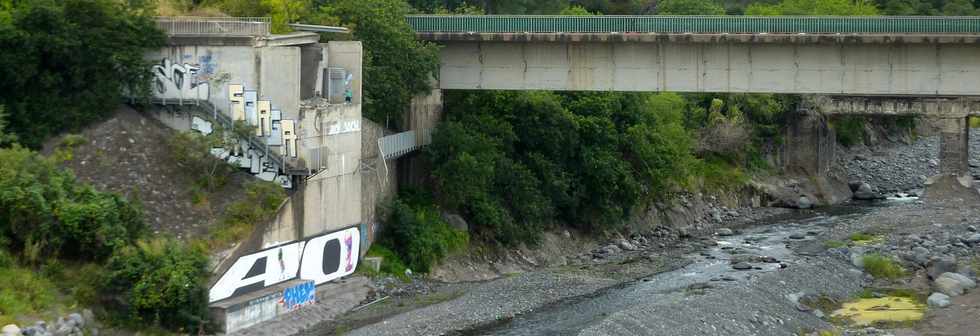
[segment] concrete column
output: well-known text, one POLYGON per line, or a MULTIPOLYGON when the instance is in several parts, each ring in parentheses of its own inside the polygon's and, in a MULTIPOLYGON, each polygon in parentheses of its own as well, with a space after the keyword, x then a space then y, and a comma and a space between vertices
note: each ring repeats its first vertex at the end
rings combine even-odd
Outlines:
POLYGON ((970 175, 968 159, 969 159, 969 128, 968 117, 959 117, 957 118, 944 118, 939 120, 941 139, 939 160, 940 162, 940 174, 945 175, 954 175, 958 177, 970 175))
POLYGON ((946 115, 938 119, 939 123, 941 140, 939 157, 940 163, 940 171, 939 175, 931 177, 926 181, 925 200, 930 203, 937 204, 980 204, 980 194, 973 186, 973 179, 970 173, 968 164, 969 156, 969 124, 966 116, 961 114, 957 116, 946 115))
POLYGON ((818 175, 828 172, 835 158, 835 133, 829 126, 826 116, 808 108, 802 108, 790 116, 786 137, 786 143, 782 157, 783 166, 787 171, 801 173, 809 175, 818 175))
MULTIPOLYGON (((443 110, 442 92, 438 87, 438 83, 434 81, 432 85, 434 89, 427 94, 413 97, 408 113, 406 113, 403 124, 405 128, 416 132, 416 143, 420 148, 431 143, 431 134, 442 118, 443 110)), ((421 155, 419 150, 398 159, 398 185, 413 186, 427 185, 431 180, 431 164, 421 155)))

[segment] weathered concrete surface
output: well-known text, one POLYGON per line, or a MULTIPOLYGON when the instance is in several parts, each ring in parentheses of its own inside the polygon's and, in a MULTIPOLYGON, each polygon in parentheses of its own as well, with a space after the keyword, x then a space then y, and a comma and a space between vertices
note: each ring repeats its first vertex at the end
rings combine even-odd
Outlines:
POLYGON ((889 116, 912 115, 925 116, 939 118, 964 118, 969 115, 975 115, 980 114, 980 100, 969 98, 958 98, 946 97, 942 98, 924 97, 863 97, 841 96, 807 96, 806 103, 824 114, 880 115, 889 116))
POLYGON ((912 33, 890 34, 858 33, 815 34, 801 33, 795 34, 765 33, 651 33, 621 32, 599 33, 571 33, 565 32, 543 33, 486 33, 468 32, 464 33, 452 32, 416 32, 418 39, 439 42, 463 41, 480 42, 575 42, 642 42, 646 43, 667 42, 708 43, 784 43, 807 44, 833 44, 837 43, 858 44, 972 44, 980 42, 980 36, 967 34, 916 34, 912 33))
MULTIPOLYGON (((666 38, 654 42, 589 42, 445 41, 441 53, 440 89, 563 90, 713 92, 753 92, 799 94, 897 95, 980 95, 980 87, 973 84, 980 71, 980 45, 965 43, 885 43, 756 43, 768 37, 754 37, 746 43, 726 42, 717 37, 705 38, 705 43, 666 38)), ((837 37, 813 37, 833 40, 837 37)))
MULTIPOLYGON (((265 311, 275 308, 276 314, 271 316, 269 311, 262 315, 255 315, 265 317, 256 323, 248 323, 248 328, 236 328, 230 335, 294 335, 320 322, 331 319, 354 308, 364 300, 371 289, 368 278, 360 276, 355 276, 350 278, 320 285, 316 289, 316 304, 301 307, 293 311, 285 311, 279 302, 272 302, 270 307, 264 307, 265 311)), ((257 313, 262 312, 261 306, 253 306, 257 313)), ((262 297, 269 297, 276 298, 276 292, 262 297)), ((260 299, 257 303, 265 302, 260 299)), ((277 286, 284 288, 289 286, 277 286)), ((264 305, 270 306, 269 302, 264 305)))

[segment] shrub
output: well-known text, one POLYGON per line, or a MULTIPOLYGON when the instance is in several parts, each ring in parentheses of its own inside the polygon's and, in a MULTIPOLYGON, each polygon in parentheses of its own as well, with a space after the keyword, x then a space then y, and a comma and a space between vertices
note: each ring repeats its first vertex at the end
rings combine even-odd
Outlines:
POLYGON ((122 318, 125 322, 135 325, 153 324, 184 331, 195 331, 205 323, 207 311, 207 257, 203 249, 189 246, 181 242, 168 239, 154 239, 118 249, 108 261, 101 284, 101 291, 106 294, 116 296, 123 302, 121 309, 127 312, 122 318))
MULTIPOLYGON (((27 314, 35 314, 45 309, 54 302, 55 298, 53 294, 55 287, 51 281, 29 269, 16 266, 12 264, 0 267, 0 305, 0 323, 15 323, 14 318, 27 314)), ((0 259, 10 259, 8 253, 0 249, 0 259)))
POLYGON ((831 125, 835 132, 837 141, 842 145, 849 147, 861 143, 863 143, 865 134, 865 122, 862 116, 843 116, 834 121, 831 125))
POLYGON ((224 161, 214 157, 211 153, 212 148, 221 148, 226 146, 221 130, 214 130, 211 135, 203 135, 196 131, 187 131, 174 134, 167 143, 171 158, 185 171, 195 178, 195 186, 210 192, 226 184, 227 178, 235 169, 224 161))
POLYGON ((29 262, 39 262, 43 257, 60 256, 77 259, 99 260, 110 255, 115 248, 130 243, 145 230, 139 205, 130 202, 115 194, 99 192, 87 185, 77 181, 71 173, 55 165, 53 161, 45 158, 34 152, 16 146, 9 149, 0 149, 0 237, 5 237, 11 249, 24 255, 29 262))
MULTIPOLYGON (((388 274, 396 277, 404 281, 408 281, 409 280, 404 271, 408 268, 401 259, 398 254, 393 251, 389 248, 383 246, 381 242, 373 243, 366 254, 367 257, 381 257, 382 261, 379 272, 384 274, 388 274)), ((374 272, 366 267, 358 266, 358 271, 371 275, 374 272)))
POLYGON ((212 240, 218 244, 239 240, 243 238, 258 224, 271 220, 287 195, 281 186, 275 183, 258 180, 254 180, 245 185, 245 197, 229 205, 225 210, 217 230, 211 233, 212 240))
POLYGON ((903 277, 905 275, 905 271, 894 259, 878 254, 869 254, 862 257, 864 268, 867 272, 876 278, 887 279, 895 279, 903 277))
POLYGON ((414 201, 410 199, 396 199, 391 203, 382 239, 385 245, 391 246, 413 271, 425 273, 434 265, 453 251, 465 246, 468 240, 467 233, 454 229, 440 217, 438 210, 432 205, 431 201, 414 201))
POLYGON ((869 241, 875 238, 874 237, 874 236, 870 234, 861 232, 857 232, 850 235, 849 238, 850 240, 855 242, 862 241, 869 241))

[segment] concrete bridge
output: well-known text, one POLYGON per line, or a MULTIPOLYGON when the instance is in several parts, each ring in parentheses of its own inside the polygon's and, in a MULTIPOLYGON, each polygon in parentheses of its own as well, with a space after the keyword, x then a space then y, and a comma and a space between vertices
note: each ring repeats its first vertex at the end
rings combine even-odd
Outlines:
MULTIPOLYGON (((761 93, 800 94, 809 96, 807 110, 825 114, 916 115, 942 119, 941 171, 945 174, 968 177, 968 116, 980 113, 980 84, 980 17, 758 17, 736 16, 445 16, 421 15, 406 17, 420 39, 442 44, 438 89, 495 90, 647 91, 761 93)), ((804 161, 831 162, 823 149, 798 148, 790 152, 810 157, 804 161)), ((413 111, 442 109, 436 92, 419 100, 413 111)), ((811 171, 827 167, 809 167, 811 171)))

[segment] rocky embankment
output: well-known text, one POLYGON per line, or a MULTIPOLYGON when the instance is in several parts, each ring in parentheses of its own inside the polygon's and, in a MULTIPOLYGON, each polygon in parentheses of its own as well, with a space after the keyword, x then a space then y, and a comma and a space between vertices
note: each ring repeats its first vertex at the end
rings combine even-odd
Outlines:
MULTIPOLYGON (((849 181, 859 183, 864 182, 871 186, 874 191, 884 196, 891 196, 898 193, 920 192, 927 178, 939 174, 939 151, 940 137, 936 135, 918 137, 908 144, 898 141, 885 141, 873 146, 860 145, 839 151, 838 163, 847 173, 849 181)), ((980 131, 972 130, 970 137, 970 153, 980 153, 980 131)), ((970 162, 971 170, 975 178, 980 176, 980 157, 972 154, 970 162)))

